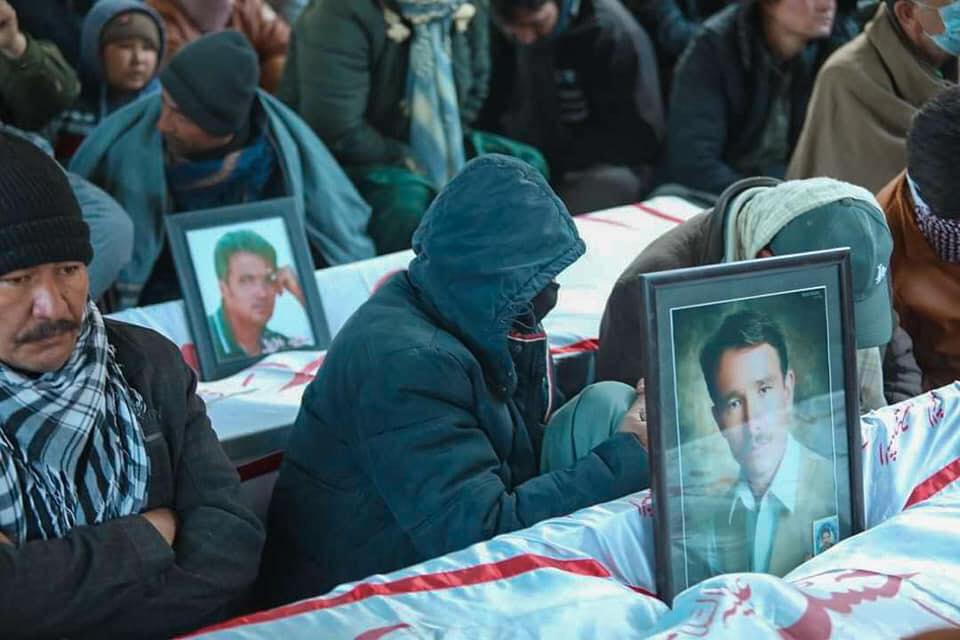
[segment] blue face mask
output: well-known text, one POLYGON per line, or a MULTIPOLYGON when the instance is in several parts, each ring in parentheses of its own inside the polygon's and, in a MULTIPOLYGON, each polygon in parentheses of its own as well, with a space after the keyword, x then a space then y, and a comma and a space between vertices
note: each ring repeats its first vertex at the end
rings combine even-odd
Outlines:
POLYGON ((942 7, 935 7, 919 2, 914 3, 920 6, 938 12, 944 25, 944 33, 932 35, 925 32, 923 33, 943 51, 952 56, 960 56, 960 0, 942 7))

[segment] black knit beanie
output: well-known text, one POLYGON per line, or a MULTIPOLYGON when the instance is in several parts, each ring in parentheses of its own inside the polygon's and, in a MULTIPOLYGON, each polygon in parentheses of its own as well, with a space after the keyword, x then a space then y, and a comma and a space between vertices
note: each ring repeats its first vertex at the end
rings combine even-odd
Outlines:
POLYGON ((46 263, 77 261, 88 265, 93 255, 87 223, 82 220, 80 207, 64 172, 54 160, 27 140, 0 133, 0 275, 46 263))
POLYGON ((259 66, 257 54, 245 36, 235 30, 225 30, 200 37, 187 45, 176 54, 160 75, 161 84, 183 114, 210 135, 221 136, 236 133, 246 126, 259 81, 259 66))

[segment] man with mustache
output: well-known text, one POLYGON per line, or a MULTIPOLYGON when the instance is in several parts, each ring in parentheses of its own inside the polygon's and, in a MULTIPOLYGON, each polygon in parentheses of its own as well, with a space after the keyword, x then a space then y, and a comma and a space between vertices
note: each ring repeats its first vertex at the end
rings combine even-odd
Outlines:
POLYGON ((0 351, 0 586, 0 638, 171 637, 229 617, 243 601, 256 575, 264 533, 255 515, 241 502, 239 478, 220 446, 196 390, 196 378, 173 344, 152 331, 103 318, 90 299, 86 266, 92 255, 88 229, 63 171, 45 153, 18 137, 0 136, 0 351))
POLYGON ((218 359, 256 356, 298 346, 301 341, 289 338, 268 328, 267 324, 273 316, 277 296, 288 290, 305 309, 303 293, 295 274, 290 267, 278 268, 276 252, 273 246, 260 235, 250 230, 239 230, 224 234, 218 241, 214 251, 214 260, 222 301, 220 308, 207 318, 218 359))
POLYGON ((726 317, 701 350, 701 366, 713 403, 713 415, 719 428, 740 468, 740 477, 723 499, 718 500, 707 562, 711 573, 751 571, 783 576, 803 561, 814 547, 813 524, 816 519, 837 515, 833 466, 830 461, 799 443, 791 433, 796 375, 789 365, 787 343, 781 328, 765 314, 750 310, 737 312, 726 317))

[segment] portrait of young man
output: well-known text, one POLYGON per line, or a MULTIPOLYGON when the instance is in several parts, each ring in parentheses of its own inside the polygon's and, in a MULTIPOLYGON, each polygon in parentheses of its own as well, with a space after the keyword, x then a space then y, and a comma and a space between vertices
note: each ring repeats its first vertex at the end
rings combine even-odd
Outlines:
POLYGON ((814 521, 838 515, 834 462, 804 445, 795 436, 798 430, 794 398, 799 374, 791 366, 789 349, 782 327, 767 314, 753 310, 743 310, 728 314, 700 351, 700 364, 712 404, 712 414, 717 427, 740 471, 731 487, 713 498, 709 534, 703 537, 706 562, 710 574, 750 571, 784 576, 814 552, 814 521))
POLYGON ((307 341, 302 337, 286 336, 267 327, 273 318, 278 297, 287 292, 297 300, 301 309, 306 310, 304 295, 294 269, 289 266, 278 267, 276 248, 257 232, 247 229, 228 231, 220 237, 214 249, 213 258, 220 296, 220 305, 207 319, 214 350, 219 361, 269 354, 278 351, 304 346, 307 341))

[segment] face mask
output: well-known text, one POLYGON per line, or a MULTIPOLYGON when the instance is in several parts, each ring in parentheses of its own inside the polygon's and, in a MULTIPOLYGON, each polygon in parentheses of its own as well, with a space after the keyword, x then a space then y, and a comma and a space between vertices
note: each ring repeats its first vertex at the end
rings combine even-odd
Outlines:
POLYGON ((938 12, 944 25, 944 33, 933 35, 924 32, 925 36, 931 40, 938 48, 952 56, 960 56, 960 0, 957 0, 951 4, 940 7, 935 7, 919 2, 914 2, 919 6, 938 12))
POLYGON ((555 282, 550 282, 531 302, 533 309, 533 313, 538 323, 542 321, 545 317, 557 304, 559 284, 555 282))
POLYGON ((907 179, 913 201, 918 229, 941 260, 954 264, 960 263, 960 220, 938 217, 922 199, 916 185, 908 174, 907 179))

